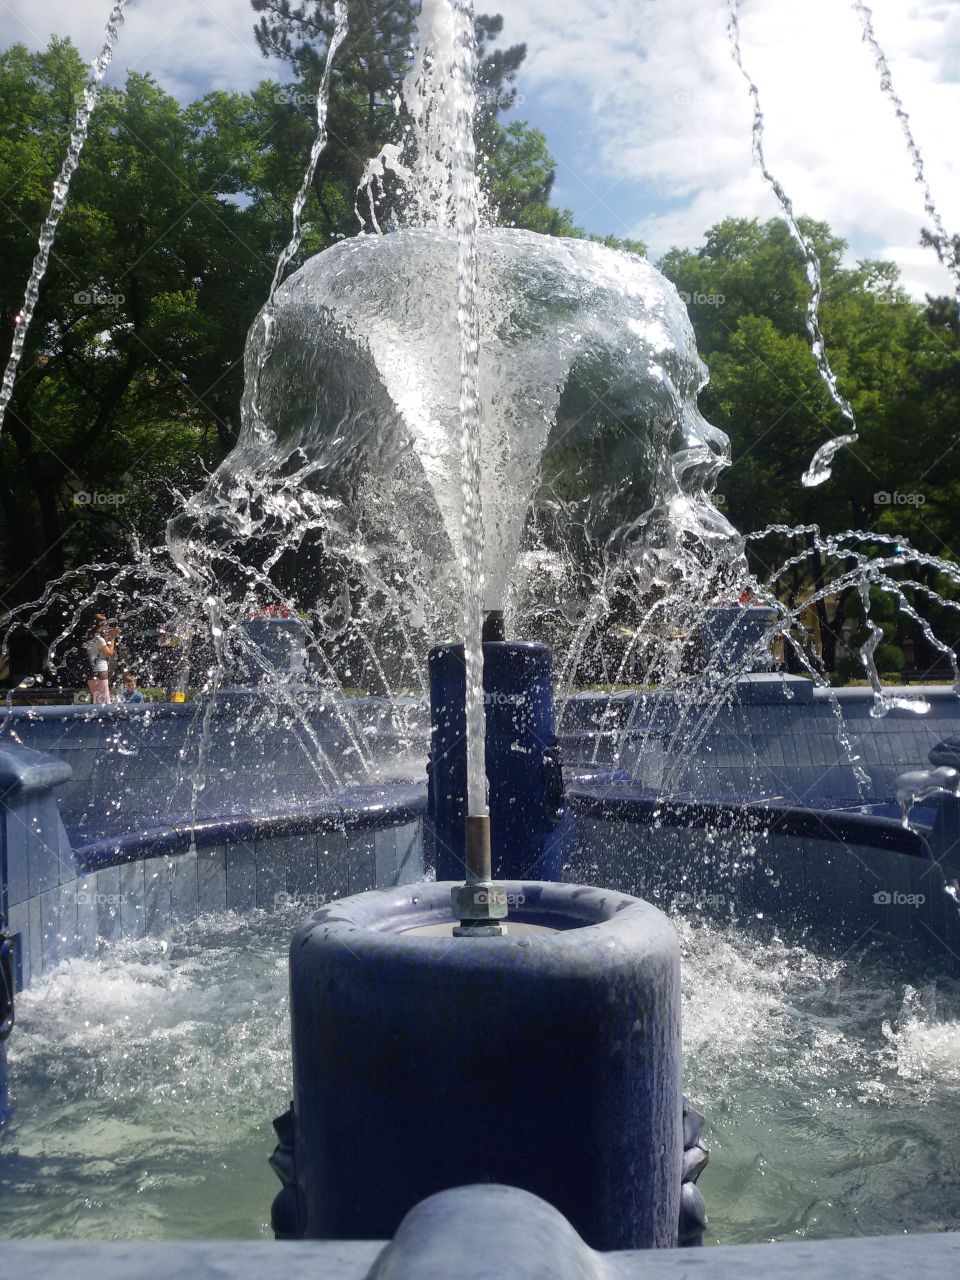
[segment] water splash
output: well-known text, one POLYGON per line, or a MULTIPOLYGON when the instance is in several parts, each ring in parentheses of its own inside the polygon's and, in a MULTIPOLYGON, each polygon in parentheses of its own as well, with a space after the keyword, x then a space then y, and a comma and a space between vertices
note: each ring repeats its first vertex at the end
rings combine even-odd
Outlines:
POLYGON ((832 438, 817 449, 802 479, 803 484, 807 487, 816 487, 825 482, 831 477, 833 460, 842 449, 858 441, 858 434, 848 433, 832 438))
POLYGON ((864 42, 870 47, 880 78, 881 90, 891 103, 901 126, 913 166, 916 180, 923 192, 924 207, 934 226, 934 232, 930 239, 940 261, 951 275, 958 298, 960 298, 960 261, 953 247, 953 242, 944 225, 927 178, 923 156, 914 136, 910 118, 894 86, 892 75, 886 56, 874 30, 872 10, 863 0, 853 0, 852 7, 861 20, 864 42))
POLYGON ((734 60, 748 86, 753 105, 752 139, 754 156, 764 178, 776 197, 791 232, 803 252, 811 291, 806 314, 806 324, 814 357, 821 377, 834 404, 851 427, 852 431, 837 436, 819 448, 800 480, 805 487, 817 487, 831 477, 833 458, 840 449, 856 442, 859 437, 855 415, 852 406, 839 390, 837 378, 828 359, 819 320, 819 314, 822 295, 822 270, 820 260, 813 243, 800 226, 792 201, 781 184, 768 167, 765 154, 765 120, 761 106, 758 88, 745 66, 742 55, 739 19, 739 0, 728 0, 729 17, 728 32, 734 60))
MULTIPOLYGON (((264 1157, 273 1143, 268 1117, 280 1112, 290 1098, 287 950, 298 907, 240 918, 223 913, 171 928, 169 936, 107 944, 99 960, 70 960, 20 996, 18 1034, 10 1041, 19 1112, 0 1140, 4 1193, 0 1198, 0 1235, 72 1239, 265 1238, 276 1181, 264 1157)), ((957 983, 949 978, 905 988, 897 964, 834 957, 751 930, 717 926, 688 910, 673 914, 682 953, 685 1086, 707 1113, 711 1143, 724 1154, 710 1169, 711 1238, 730 1243, 778 1235, 798 1238, 952 1226, 956 1217, 955 1173, 945 1155, 957 1141, 960 1031, 957 983)))
POLYGON ((6 412, 13 395, 17 374, 39 296, 40 286, 45 275, 61 217, 67 202, 72 177, 78 166, 89 128, 90 119, 98 101, 101 84, 109 68, 124 17, 127 0, 116 0, 106 23, 106 39, 99 55, 94 59, 90 75, 79 102, 66 156, 53 188, 53 198, 40 234, 38 251, 35 257, 20 312, 17 316, 13 341, 0 390, 0 432, 3 427, 6 412))
MULTIPOLYGON (((937 636, 926 613, 932 610, 960 613, 955 595, 960 579, 956 564, 914 550, 905 540, 871 532, 853 531, 826 537, 814 526, 775 525, 747 536, 752 561, 765 565, 762 579, 746 572, 739 560, 684 556, 674 562, 674 573, 655 580, 637 574, 635 565, 612 548, 602 549, 582 572, 592 583, 581 590, 570 562, 549 565, 567 600, 581 592, 571 617, 541 604, 539 617, 549 620, 561 687, 558 721, 564 727, 574 712, 581 727, 586 710, 581 692, 586 685, 607 696, 596 696, 578 761, 585 766, 614 768, 653 793, 681 798, 706 794, 711 763, 705 743, 716 720, 737 696, 739 681, 756 667, 770 669, 772 640, 778 642, 831 705, 835 721, 834 736, 863 802, 876 798, 857 735, 847 730, 842 704, 815 655, 803 649, 803 614, 821 605, 858 597, 868 641, 859 650, 834 620, 839 652, 859 661, 874 693, 869 714, 877 719, 894 710, 926 715, 933 705, 922 693, 899 691, 882 682, 875 657, 883 632, 871 616, 878 598, 885 598, 933 651, 950 664, 955 694, 960 694, 960 664, 952 645, 937 636), (738 593, 774 615, 770 631, 732 659, 731 648, 740 647, 738 593), (818 581, 823 583, 794 600, 797 579, 818 581), (727 609, 725 628, 718 631, 717 604, 727 609), (706 656, 697 639, 705 634, 712 640, 706 656), (782 544, 798 543, 783 559, 782 544)), ((746 790, 761 796, 770 790, 771 778, 760 769, 746 790)))
POLYGON ((277 260, 267 300, 258 318, 263 330, 262 340, 259 346, 256 365, 246 393, 244 407, 250 418, 252 432, 262 436, 267 429, 260 412, 259 391, 264 368, 272 353, 276 335, 275 314, 275 299, 288 267, 299 251, 302 241, 302 218, 320 157, 326 147, 328 138, 327 123, 331 73, 335 57, 349 30, 346 0, 336 0, 334 7, 334 29, 329 42, 322 74, 316 96, 316 131, 307 167, 293 205, 291 237, 277 260))
POLYGON ((947 766, 933 769, 910 771, 899 776, 896 781, 895 798, 901 809, 901 821, 904 828, 910 828, 909 814, 914 806, 929 798, 944 795, 956 797, 960 794, 960 772, 947 766))

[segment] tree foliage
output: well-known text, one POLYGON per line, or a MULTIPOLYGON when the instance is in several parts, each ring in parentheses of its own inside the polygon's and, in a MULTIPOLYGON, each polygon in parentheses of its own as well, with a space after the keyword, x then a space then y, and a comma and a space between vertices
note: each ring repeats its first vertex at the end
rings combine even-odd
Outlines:
POLYGON ((851 528, 899 533, 930 553, 954 558, 960 485, 960 336, 956 303, 946 299, 912 300, 900 286, 895 264, 873 261, 844 266, 845 245, 824 223, 803 222, 823 261, 822 329, 841 390, 854 407, 861 441, 837 455, 832 481, 812 490, 798 482, 819 444, 848 429, 818 374, 805 325, 809 289, 803 257, 784 222, 729 219, 711 228, 699 250, 670 250, 659 264, 687 302, 710 381, 700 400, 705 415, 731 437, 733 464, 721 481, 726 512, 737 527, 747 532, 774 523, 817 523, 828 533, 851 528))
MULTIPOLYGON (((340 192, 338 207, 352 211, 340 226, 327 226, 327 231, 349 236, 358 228, 352 210, 367 159, 377 154, 385 143, 401 143, 409 120, 399 102, 399 89, 417 41, 416 20, 420 6, 407 0, 350 0, 349 31, 334 63, 330 121, 330 142, 318 169, 317 184, 336 184, 340 192)), ((550 202, 556 169, 543 134, 517 119, 505 124, 501 117, 516 107, 516 76, 526 56, 526 45, 499 46, 504 24, 501 15, 480 15, 475 18, 478 51, 476 135, 479 177, 494 216, 502 223, 560 236, 581 234, 568 210, 555 209, 550 202)), ((260 15, 254 34, 263 54, 288 64, 302 89, 295 100, 311 104, 334 29, 333 0, 250 0, 254 12, 260 15)))
MULTIPOLYGON (((332 25, 330 3, 253 0, 260 48, 295 78, 288 85, 266 80, 248 94, 213 93, 181 106, 148 75, 129 75, 124 88, 105 91, 71 192, 0 445, 0 606, 29 598, 64 568, 93 559, 126 558, 130 538, 157 541, 172 507, 171 488, 193 491, 237 437, 244 337, 267 291, 315 130, 315 91, 332 25)), ((860 422, 861 441, 838 456, 830 484, 808 491, 798 481, 818 445, 845 426, 816 371, 804 323, 809 290, 803 258, 783 222, 728 219, 709 229, 701 248, 671 250, 659 264, 685 297, 710 376, 700 407, 732 440, 733 464, 720 483, 726 514, 744 532, 767 525, 815 522, 830 533, 853 527, 902 535, 924 550, 953 558, 960 518, 960 315, 953 299, 912 300, 901 287, 893 264, 867 261, 847 266, 846 246, 824 223, 804 222, 824 262, 822 323, 832 363, 860 422)), ((55 40, 40 53, 15 45, 0 55, 0 323, 10 336, 87 70, 69 42, 55 40)), ((307 204, 302 259, 357 230, 356 188, 367 160, 402 127, 392 99, 410 58, 415 3, 353 0, 351 35, 338 59, 330 108, 330 139, 307 204)), ((481 48, 481 110, 477 128, 489 200, 503 223, 559 235, 579 234, 569 213, 552 206, 554 164, 543 134, 510 116, 524 46, 501 46, 502 19, 482 15, 476 22, 481 48)), ((642 243, 605 238, 611 247, 644 253, 642 243)))

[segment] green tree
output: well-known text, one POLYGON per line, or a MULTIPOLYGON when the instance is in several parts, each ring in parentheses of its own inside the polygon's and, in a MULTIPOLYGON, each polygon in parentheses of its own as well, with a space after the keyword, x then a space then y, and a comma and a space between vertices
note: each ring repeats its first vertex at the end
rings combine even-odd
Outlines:
MULTIPOLYGON (((166 514, 158 506, 156 493, 161 476, 191 489, 236 436, 244 335, 265 293, 282 231, 271 207, 253 195, 265 169, 262 150, 275 123, 287 120, 268 86, 251 95, 214 94, 183 109, 148 76, 130 75, 125 90, 107 90, 96 114, 46 278, 1 442, 0 502, 6 579, 20 599, 35 594, 44 581, 80 559, 124 551, 129 533, 158 537, 166 514), (111 496, 100 504, 74 497, 94 493, 111 496)), ((54 175, 60 164, 86 69, 73 45, 56 39, 40 54, 15 45, 0 56, 0 240, 0 312, 8 334, 21 300, 54 175)), ((277 183, 279 201, 291 184, 277 183)))
MULTIPOLYGON (((349 0, 350 30, 335 62, 330 103, 330 141, 318 167, 315 184, 323 199, 326 235, 350 235, 356 233, 355 194, 367 161, 386 143, 401 140, 407 115, 396 112, 395 101, 415 43, 419 4, 389 0, 349 0), (330 210, 343 216, 336 223, 327 215, 330 210)), ((568 210, 558 210, 550 203, 556 168, 543 134, 519 120, 504 124, 500 117, 516 105, 515 79, 527 53, 525 45, 497 46, 504 28, 501 15, 479 15, 475 18, 478 48, 476 139, 480 179, 499 222, 559 236, 581 234, 568 210)), ((288 96, 300 109, 309 111, 334 28, 333 0, 251 0, 252 10, 261 15, 254 31, 262 53, 290 64, 300 87, 288 96)))
POLYGON ((805 325, 809 288, 802 255, 783 222, 729 219, 710 229, 700 250, 671 250, 659 263, 686 301, 711 381, 700 402, 706 415, 731 437, 733 464, 721 482, 729 516, 745 532, 773 523, 817 523, 828 533, 853 528, 897 529, 926 551, 952 557, 957 536, 956 501, 960 469, 958 383, 960 348, 954 320, 957 308, 944 299, 924 307, 904 293, 894 264, 868 261, 849 267, 842 263, 846 246, 825 224, 803 221, 823 263, 822 329, 841 390, 853 406, 860 428, 861 441, 837 456, 831 482, 810 490, 798 482, 816 448, 832 435, 848 429, 817 374, 805 325), (895 494, 921 495, 915 503, 896 503, 895 494))

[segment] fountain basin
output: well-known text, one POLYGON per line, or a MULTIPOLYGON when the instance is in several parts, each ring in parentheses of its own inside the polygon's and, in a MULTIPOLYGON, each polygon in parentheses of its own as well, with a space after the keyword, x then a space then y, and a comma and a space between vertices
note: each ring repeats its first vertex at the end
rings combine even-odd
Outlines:
POLYGON ((509 881, 506 885, 514 924, 547 927, 489 940, 424 936, 422 928, 449 923, 451 882, 429 883, 351 897, 319 910, 298 929, 291 944, 291 1015, 294 1069, 294 1112, 277 1123, 282 1143, 273 1161, 286 1185, 274 1206, 274 1225, 279 1235, 362 1240, 392 1234, 406 1213, 428 1194, 470 1182, 500 1182, 530 1190, 558 1208, 593 1248, 667 1247, 677 1244, 683 1142, 680 1055, 679 948, 674 928, 654 906, 617 892, 567 884, 509 881))

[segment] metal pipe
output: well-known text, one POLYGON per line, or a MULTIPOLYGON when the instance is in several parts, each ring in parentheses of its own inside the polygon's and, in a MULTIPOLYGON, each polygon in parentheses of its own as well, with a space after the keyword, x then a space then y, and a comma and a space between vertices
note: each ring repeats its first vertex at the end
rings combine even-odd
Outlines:
POLYGON ((465 858, 467 874, 467 882, 489 882, 492 877, 492 866, 490 820, 488 815, 482 816, 468 816, 466 820, 465 847, 465 858))

